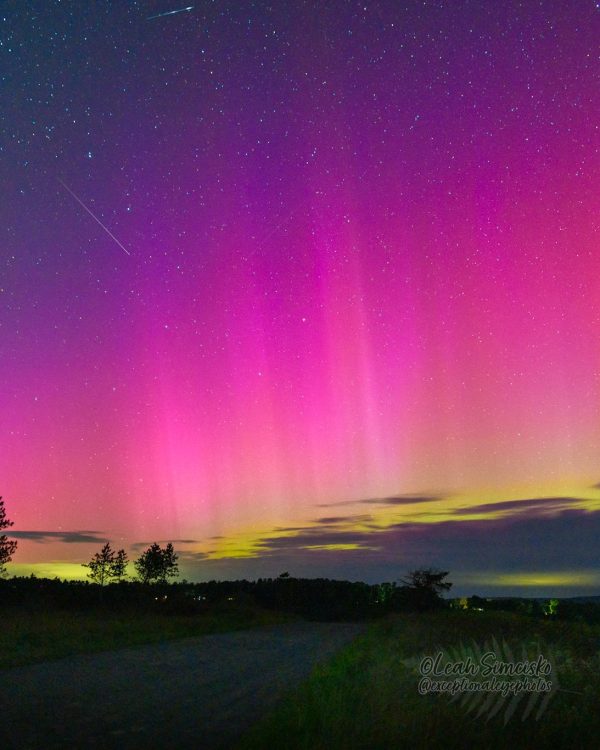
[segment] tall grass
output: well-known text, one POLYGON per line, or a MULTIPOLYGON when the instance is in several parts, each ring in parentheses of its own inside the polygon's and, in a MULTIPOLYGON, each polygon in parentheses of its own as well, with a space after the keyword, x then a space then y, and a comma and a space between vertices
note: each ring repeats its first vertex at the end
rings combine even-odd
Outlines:
POLYGON ((317 668, 307 682, 287 697, 274 712, 251 731, 240 744, 239 750, 285 747, 291 750, 388 750, 400 748, 491 748, 536 750, 540 748, 600 748, 600 687, 599 630, 582 624, 546 622, 506 613, 440 612, 433 614, 397 617, 376 624, 330 663, 317 668), (522 646, 546 655, 550 650, 555 658, 561 688, 538 722, 529 717, 524 723, 517 712, 505 727, 501 717, 475 719, 446 695, 419 695, 417 690, 418 674, 404 662, 412 657, 437 651, 438 647, 473 641, 482 644, 493 637, 498 641, 505 639, 514 652, 522 646))

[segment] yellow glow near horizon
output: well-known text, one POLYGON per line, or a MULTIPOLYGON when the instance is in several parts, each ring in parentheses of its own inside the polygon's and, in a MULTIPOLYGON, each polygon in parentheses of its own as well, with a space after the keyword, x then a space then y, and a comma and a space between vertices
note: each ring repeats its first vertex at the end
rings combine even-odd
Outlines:
POLYGON ((539 586, 568 587, 575 586, 598 586, 600 582, 600 571, 557 571, 555 572, 526 572, 504 573, 492 573, 484 575, 469 576, 469 583, 496 586, 532 587, 539 586))
POLYGON ((53 578, 57 577, 66 580, 83 580, 87 578, 86 569, 79 563, 75 563, 67 561, 49 561, 51 562, 33 563, 11 563, 7 568, 8 574, 12 577, 29 576, 33 574, 37 577, 44 578, 53 578))

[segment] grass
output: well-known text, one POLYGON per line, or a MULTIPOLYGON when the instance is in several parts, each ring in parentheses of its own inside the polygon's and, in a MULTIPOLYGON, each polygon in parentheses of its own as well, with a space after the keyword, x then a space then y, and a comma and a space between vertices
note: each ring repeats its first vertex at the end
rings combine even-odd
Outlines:
POLYGON ((525 749, 596 748, 600 746, 600 716, 598 710, 600 691, 600 629, 580 624, 542 621, 511 614, 444 611, 420 616, 397 616, 376 624, 329 663, 316 668, 309 680, 293 692, 243 739, 238 750, 261 750, 268 747, 285 747, 289 750, 366 750, 458 748, 525 749), (486 714, 477 719, 447 695, 419 695, 417 688, 419 677, 414 668, 404 663, 409 659, 460 643, 476 642, 482 645, 492 637, 501 643, 504 638, 515 652, 525 645, 530 654, 552 654, 562 690, 556 693, 538 722, 531 716, 522 721, 525 698, 505 727, 502 713, 486 721, 486 714))
POLYGON ((83 612, 54 609, 36 613, 20 607, 10 607, 2 611, 2 624, 0 628, 0 669, 51 660, 77 654, 98 652, 214 633, 231 631, 281 623, 290 620, 289 616, 248 605, 225 605, 214 606, 204 613, 191 615, 136 612, 116 613, 99 609, 83 612))

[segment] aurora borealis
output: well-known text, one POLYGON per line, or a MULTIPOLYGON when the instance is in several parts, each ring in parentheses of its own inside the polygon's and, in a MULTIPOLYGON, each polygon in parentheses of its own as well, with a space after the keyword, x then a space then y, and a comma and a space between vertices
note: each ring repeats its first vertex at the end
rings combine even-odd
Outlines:
POLYGON ((202 2, 179 14, 161 16, 177 7, 162 2, 10 2, 0 8, 1 141, 0 380, 0 488, 20 546, 9 571, 82 576, 80 564, 107 538, 132 552, 153 540, 173 540, 188 579, 294 574, 393 581, 410 566, 432 564, 452 571, 457 591, 597 591, 600 584, 600 410, 599 65, 600 12, 595 2, 202 2))

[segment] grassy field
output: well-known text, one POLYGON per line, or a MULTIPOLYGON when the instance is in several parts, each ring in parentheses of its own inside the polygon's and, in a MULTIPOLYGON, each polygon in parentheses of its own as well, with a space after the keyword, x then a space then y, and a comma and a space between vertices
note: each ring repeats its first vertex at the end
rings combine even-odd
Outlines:
POLYGON ((20 607, 10 607, 2 611, 2 625, 0 629, 0 669, 45 661, 75 654, 96 652, 212 633, 223 632, 279 623, 291 620, 289 616, 247 605, 229 606, 225 605, 213 607, 205 613, 192 615, 125 612, 119 614, 99 609, 86 612, 82 612, 54 609, 36 613, 20 607))
POLYGON ((307 682, 289 696, 274 713, 258 724, 239 746, 239 750, 262 750, 268 747, 311 750, 339 750, 407 748, 503 748, 535 750, 539 748, 600 748, 600 630, 583 624, 542 621, 506 613, 444 611, 425 615, 399 616, 373 624, 367 632, 328 664, 318 668, 307 682), (514 653, 520 653, 524 645, 530 658, 538 653, 552 655, 560 687, 539 719, 535 720, 533 710, 526 720, 522 719, 528 696, 519 703, 512 718, 504 725, 504 708, 492 719, 487 710, 479 719, 447 695, 419 695, 417 686, 420 676, 411 659, 459 644, 473 641, 482 645, 493 636, 499 644, 507 643, 514 653))

